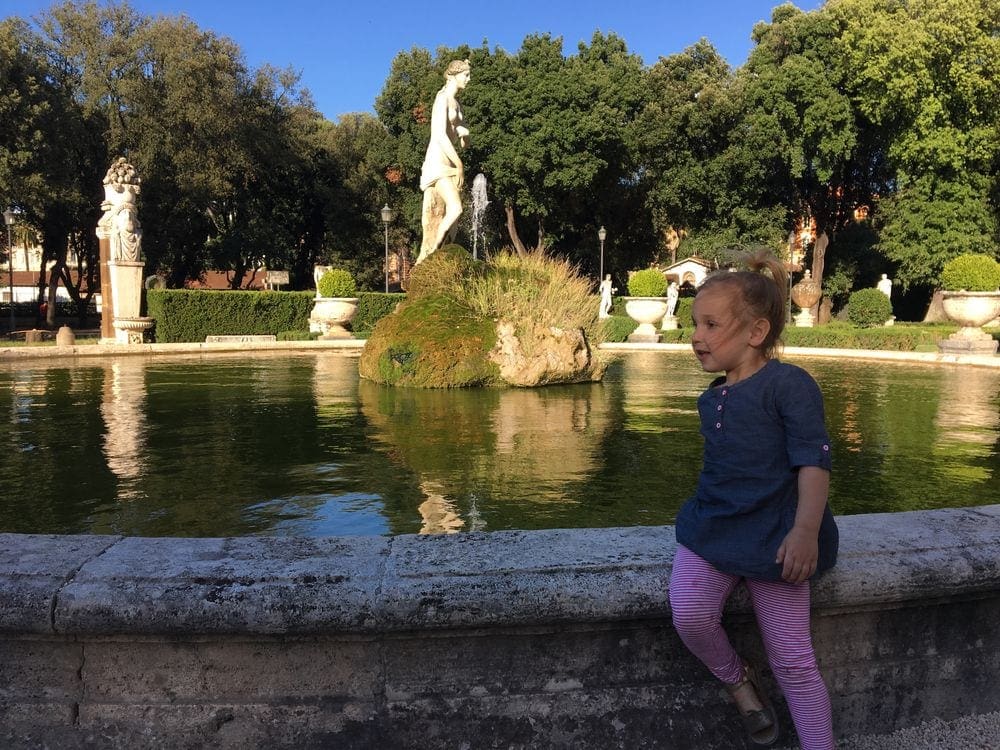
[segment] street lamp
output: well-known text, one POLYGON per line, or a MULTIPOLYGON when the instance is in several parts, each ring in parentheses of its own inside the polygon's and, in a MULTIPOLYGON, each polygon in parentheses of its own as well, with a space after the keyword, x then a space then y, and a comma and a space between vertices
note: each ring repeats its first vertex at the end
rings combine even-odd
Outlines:
POLYGON ((604 280, 604 245, 607 234, 606 228, 602 225, 598 231, 598 236, 600 243, 600 263, 599 282, 604 280))
POLYGON ((10 331, 13 335, 15 328, 14 297, 14 283, 12 257, 13 257, 12 232, 12 227, 15 222, 15 215, 12 209, 8 208, 3 213, 8 235, 8 251, 9 269, 10 291, 10 331))
POLYGON ((389 289, 389 257, 388 230, 389 224, 394 220, 394 212, 386 202, 381 211, 381 218, 384 225, 385 237, 385 292, 388 293, 389 289))

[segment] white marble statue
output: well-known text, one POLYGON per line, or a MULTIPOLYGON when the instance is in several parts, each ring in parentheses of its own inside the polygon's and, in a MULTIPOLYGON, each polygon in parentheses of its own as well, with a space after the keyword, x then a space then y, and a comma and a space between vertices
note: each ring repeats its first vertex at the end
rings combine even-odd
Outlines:
POLYGON ((601 282, 599 286, 600 292, 599 318, 607 318, 611 316, 612 302, 612 295, 618 290, 612 286, 611 274, 607 274, 601 282))
MULTIPOLYGON (((152 326, 154 319, 140 316, 144 261, 141 252, 142 232, 138 217, 137 199, 141 181, 133 166, 120 156, 112 163, 103 180, 105 198, 101 205, 103 212, 96 229, 97 237, 108 245, 101 247, 102 259, 106 258, 111 294, 110 317, 116 343, 132 344, 143 342, 144 331, 152 326)), ((106 318, 102 323, 102 332, 108 331, 106 318)))
POLYGON ((666 316, 671 317, 675 316, 678 302, 679 292, 679 288, 676 281, 671 281, 667 290, 667 307, 666 316))
POLYGON ((887 274, 882 274, 881 278, 877 284, 877 289, 887 296, 886 297, 891 299, 891 295, 893 283, 892 280, 887 277, 887 274))
POLYGON ((455 60, 448 65, 445 75, 446 82, 435 97, 431 118, 431 133, 421 173, 420 187, 423 192, 422 224, 423 234, 420 252, 416 262, 420 262, 440 247, 445 237, 454 226, 462 211, 460 192, 464 183, 464 166, 456 148, 467 146, 470 132, 464 123, 461 108, 457 98, 459 92, 465 89, 471 77, 471 68, 468 60, 455 60))
POLYGON ((114 261, 139 261, 141 257, 142 230, 138 219, 136 202, 141 182, 133 167, 121 156, 110 167, 103 181, 105 192, 105 200, 101 207, 104 212, 101 222, 108 234, 110 250, 110 259, 114 261))

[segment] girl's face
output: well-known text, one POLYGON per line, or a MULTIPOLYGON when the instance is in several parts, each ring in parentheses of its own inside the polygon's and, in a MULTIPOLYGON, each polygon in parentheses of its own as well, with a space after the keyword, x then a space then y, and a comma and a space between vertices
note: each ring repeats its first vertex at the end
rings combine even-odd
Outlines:
POLYGON ((698 293, 693 304, 694 332, 692 336, 692 345, 695 355, 706 372, 726 371, 727 382, 731 384, 750 376, 766 363, 766 359, 759 347, 770 328, 765 318, 747 322, 734 311, 734 298, 738 293, 736 289, 720 283, 698 293))

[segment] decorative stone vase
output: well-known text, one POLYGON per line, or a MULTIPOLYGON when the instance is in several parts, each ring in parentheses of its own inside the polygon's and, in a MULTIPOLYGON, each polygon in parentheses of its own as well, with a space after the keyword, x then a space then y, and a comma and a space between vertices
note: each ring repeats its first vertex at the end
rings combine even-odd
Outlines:
POLYGON ((626 313, 639 324, 635 331, 627 337, 629 342, 657 343, 662 339, 656 328, 656 324, 663 320, 668 308, 667 299, 663 297, 626 297, 626 313))
POLYGON ((357 310, 358 298, 320 297, 315 299, 314 306, 309 319, 309 332, 320 333, 323 339, 353 338, 353 334, 344 327, 353 320, 357 310))
POLYGON ((811 270, 806 270, 803 278, 791 288, 791 295, 793 302, 802 310, 795 318, 795 326, 800 327, 813 327, 815 320, 809 309, 819 302, 822 295, 821 287, 811 276, 811 270))
POLYGON ((945 291, 941 293, 945 316, 962 327, 958 331, 938 343, 939 351, 947 353, 995 354, 998 349, 998 343, 993 337, 982 330, 981 326, 995 319, 1000 313, 1000 291, 987 292, 945 291))

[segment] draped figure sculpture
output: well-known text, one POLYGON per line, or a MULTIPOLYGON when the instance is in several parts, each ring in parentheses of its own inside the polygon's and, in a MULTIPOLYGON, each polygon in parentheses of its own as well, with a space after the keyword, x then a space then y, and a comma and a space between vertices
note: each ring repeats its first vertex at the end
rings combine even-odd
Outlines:
POLYGON ((132 165, 127 162, 123 157, 119 157, 109 169, 103 181, 105 192, 105 200, 101 207, 104 213, 100 222, 109 237, 111 260, 136 262, 141 260, 142 229, 137 216, 136 200, 140 189, 141 181, 132 165))
POLYGON ((460 192, 464 182, 464 167, 456 148, 468 146, 469 132, 465 125, 457 96, 467 85, 471 77, 471 67, 468 60, 453 60, 445 71, 445 83, 435 97, 431 118, 431 133, 421 172, 420 187, 423 192, 422 223, 423 234, 421 248, 416 263, 420 262, 440 247, 444 239, 453 228, 462 212, 460 192))

